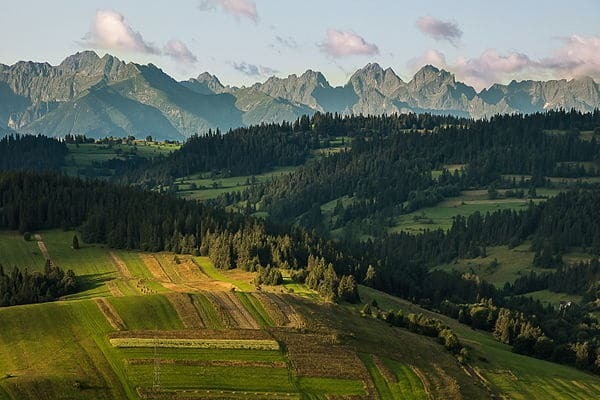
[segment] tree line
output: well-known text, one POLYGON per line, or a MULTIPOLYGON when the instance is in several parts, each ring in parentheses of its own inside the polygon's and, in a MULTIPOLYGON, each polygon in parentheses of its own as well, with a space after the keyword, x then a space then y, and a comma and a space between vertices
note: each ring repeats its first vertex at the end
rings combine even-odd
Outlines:
POLYGON ((19 305, 52 301, 62 296, 75 292, 77 286, 75 273, 71 270, 65 271, 47 261, 42 272, 32 272, 27 269, 21 269, 14 267, 7 270, 0 264, 0 307, 19 305))
POLYGON ((40 135, 35 136, 31 135, 13 135, 11 134, 0 139, 0 170, 36 170, 40 171, 49 170, 57 170, 65 164, 65 157, 68 151, 66 144, 54 138, 50 138, 40 135))

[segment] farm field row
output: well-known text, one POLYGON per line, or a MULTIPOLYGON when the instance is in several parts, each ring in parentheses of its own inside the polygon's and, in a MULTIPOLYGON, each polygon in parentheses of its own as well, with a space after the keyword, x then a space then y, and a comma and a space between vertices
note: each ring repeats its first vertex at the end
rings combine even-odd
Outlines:
POLYGON ((446 316, 429 311, 411 303, 375 290, 361 286, 360 291, 363 302, 371 302, 374 298, 382 309, 400 309, 407 313, 421 313, 441 320, 455 331, 462 342, 468 346, 471 353, 471 366, 490 383, 496 395, 505 396, 511 399, 538 399, 561 400, 566 398, 583 400, 600 397, 600 382, 596 376, 573 368, 513 353, 508 346, 496 341, 489 333, 472 329, 446 316))
MULTIPOLYGON (((83 244, 80 250, 70 249, 73 232, 48 231, 28 242, 15 233, 2 233, 9 243, 0 254, 0 263, 28 261, 36 269, 41 269, 47 256, 62 268, 73 268, 85 283, 80 292, 59 302, 0 308, 0 399, 56 398, 59 393, 74 399, 135 399, 152 389, 156 362, 159 366, 161 398, 267 398, 325 399, 329 396, 356 396, 364 398, 486 398, 487 393, 477 380, 467 374, 456 360, 434 340, 363 317, 345 307, 323 302, 301 284, 292 294, 256 289, 251 283, 252 274, 241 271, 217 271, 207 258, 158 253, 137 253, 83 244)), ((577 400, 585 393, 600 394, 597 379, 574 369, 516 355, 484 333, 478 332, 454 322, 449 323, 474 353, 473 365, 498 393, 517 393, 510 386, 513 373, 520 378, 514 385, 534 399, 557 398, 568 389, 577 400), (479 361, 478 356, 484 354, 488 361, 479 361), (543 371, 552 366, 553 376, 543 371)), ((382 308, 402 308, 415 311, 417 306, 366 288, 360 288, 363 302, 376 298, 382 308)), ((498 257, 499 265, 516 262, 500 248, 490 248, 488 257, 498 257)), ((500 275, 511 276, 515 271, 503 271, 500 275)))

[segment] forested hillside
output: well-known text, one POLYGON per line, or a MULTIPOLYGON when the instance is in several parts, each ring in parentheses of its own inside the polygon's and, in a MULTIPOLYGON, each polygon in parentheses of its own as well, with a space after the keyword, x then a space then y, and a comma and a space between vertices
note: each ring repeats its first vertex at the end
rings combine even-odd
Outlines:
MULTIPOLYGON (((364 284, 440 311, 478 329, 493 331, 499 340, 510 345, 517 352, 597 371, 598 323, 593 313, 597 311, 598 272, 596 259, 600 254, 600 192, 593 181, 580 180, 597 176, 600 147, 594 132, 600 124, 600 113, 557 112, 527 116, 500 116, 484 121, 410 114, 385 117, 345 117, 322 113, 290 123, 267 125, 194 137, 170 155, 120 167, 112 179, 137 184, 140 188, 50 174, 5 171, 0 178, 0 227, 22 232, 54 228, 79 229, 85 243, 103 243, 112 248, 181 253, 209 257, 217 268, 256 271, 258 284, 278 285, 283 282, 282 270, 294 282, 304 285, 333 301, 358 301, 358 284, 364 284), (427 229, 417 233, 393 232, 386 229, 397 218, 462 193, 467 189, 484 189, 489 197, 529 197, 529 203, 522 209, 501 209, 454 216, 448 229, 427 229), (263 182, 253 181, 244 192, 228 193, 206 204, 185 200, 163 193, 179 177, 203 171, 222 176, 251 175, 283 166, 298 166, 292 172, 263 182), (487 283, 479 275, 435 268, 463 259, 486 258, 488 249, 503 246, 509 249, 526 245, 533 255, 532 272, 497 284, 487 283), (559 279, 566 280, 565 288, 583 300, 566 311, 522 295, 534 291, 555 290, 559 279), (549 198, 540 198, 535 190, 553 186, 557 179, 578 179, 549 198), (333 230, 363 224, 362 236, 346 235, 332 241, 333 230), (588 255, 574 266, 563 260, 574 248, 588 255), (327 143, 341 137, 350 142, 350 146, 328 151, 327 143), (322 214, 323 204, 336 203, 329 220, 322 214), (250 214, 260 210, 264 219, 250 214), (149 193, 142 188, 160 189, 149 193)), ((7 138, 2 146, 17 148, 28 140, 41 144, 48 142, 60 147, 65 144, 40 137, 7 138)), ((14 169, 31 169, 17 164, 14 169)))
MULTIPOLYGON (((468 254, 480 254, 486 246, 502 244, 516 245, 528 238, 532 239, 543 268, 546 259, 555 260, 567 246, 584 247, 597 255, 600 251, 600 218, 596 215, 600 207, 600 191, 571 192, 518 212, 502 211, 484 216, 476 213, 467 219, 458 218, 447 233, 441 230, 415 235, 405 234, 389 235, 362 243, 335 244, 295 228, 275 228, 255 219, 164 195, 111 185, 46 174, 4 173, 0 181, 0 225, 5 228, 22 230, 79 227, 85 242, 105 243, 111 247, 208 255, 218 268, 256 270, 273 284, 277 284, 276 269, 293 270, 292 277, 332 299, 352 300, 357 298, 356 283, 361 282, 422 304, 438 308, 443 312, 479 329, 496 329, 504 308, 527 328, 504 340, 520 352, 567 363, 576 359, 580 367, 594 369, 598 332, 597 321, 589 317, 584 309, 573 309, 568 316, 531 300, 512 296, 517 293, 511 285, 500 291, 484 281, 460 274, 428 270, 430 265, 468 254), (588 348, 588 363, 579 359, 573 347, 580 342, 588 348), (539 340, 548 341, 543 353, 536 351, 535 346, 539 340), (565 327, 559 332, 551 328, 558 323, 565 327)), ((597 287, 592 285, 579 288, 585 294, 597 287)))
POLYGON ((347 196, 353 200, 347 205, 340 204, 335 210, 336 221, 328 229, 334 229, 354 220, 377 216, 384 218, 411 212, 425 206, 430 206, 467 188, 487 188, 491 185, 504 188, 527 188, 544 185, 544 177, 551 176, 566 177, 598 174, 600 170, 595 167, 582 172, 579 163, 597 161, 600 156, 600 145, 595 137, 588 141, 581 139, 579 131, 592 129, 600 124, 600 113, 588 114, 557 112, 546 115, 518 116, 497 116, 488 121, 474 121, 422 116, 413 121, 403 116, 393 117, 357 117, 348 119, 327 115, 314 122, 314 130, 326 132, 332 135, 345 135, 353 138, 351 150, 324 157, 279 180, 250 188, 238 194, 223 197, 222 204, 249 203, 256 209, 267 211, 274 219, 292 221, 302 216, 302 223, 309 228, 321 228, 320 205, 347 196), (505 177, 509 174, 530 176, 524 182, 505 177), (546 131, 566 128, 566 134, 550 135, 546 131), (461 170, 447 170, 447 165, 461 165, 461 170), (436 176, 432 175, 434 170, 442 171, 436 176))
POLYGON ((65 144, 54 139, 43 136, 15 135, 9 135, 0 139, 0 170, 16 170, 20 169, 31 170, 56 170, 64 165, 67 152, 67 148, 65 144))

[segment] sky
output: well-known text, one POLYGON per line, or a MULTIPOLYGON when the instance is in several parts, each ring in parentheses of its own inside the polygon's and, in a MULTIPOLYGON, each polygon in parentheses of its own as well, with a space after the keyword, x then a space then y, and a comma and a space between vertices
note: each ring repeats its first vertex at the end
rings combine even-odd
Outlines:
POLYGON ((407 82, 422 65, 431 64, 454 73, 458 79, 480 90, 495 82, 507 83, 514 79, 553 79, 591 76, 600 82, 600 0, 502 0, 419 0, 168 0, 139 1, 129 0, 21 0, 3 6, 0 15, 0 63, 11 65, 20 60, 43 61, 56 65, 69 55, 89 48, 101 55, 109 53, 129 62, 153 63, 177 79, 184 80, 206 71, 218 76, 225 85, 249 85, 273 75, 283 77, 309 69, 321 71, 333 85, 343 85, 354 71, 370 62, 376 62, 385 68, 390 67, 407 82))

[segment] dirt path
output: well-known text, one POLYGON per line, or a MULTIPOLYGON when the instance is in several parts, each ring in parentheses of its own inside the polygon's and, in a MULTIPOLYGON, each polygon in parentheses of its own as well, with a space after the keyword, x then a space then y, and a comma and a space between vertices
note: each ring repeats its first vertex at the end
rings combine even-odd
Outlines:
POLYGON ((51 260, 47 247, 43 240, 42 236, 40 234, 36 234, 35 233, 34 238, 37 242, 38 247, 46 260, 51 260))
POLYGON ((254 320, 250 314, 232 292, 214 292, 209 294, 218 306, 226 313, 228 314, 237 326, 237 328, 246 329, 260 329, 260 325, 254 320))
POLYGON ((132 276, 127 266, 121 258, 113 252, 111 251, 109 254, 113 262, 117 268, 117 270, 119 274, 122 278, 128 279, 132 278, 132 276))
POLYGON ((126 326, 124 322, 116 310, 106 299, 102 298, 98 298, 94 300, 100 310, 104 316, 111 326, 117 330, 126 330, 126 326))
POLYGON ((190 298, 187 294, 179 293, 170 293, 165 295, 177 313, 185 328, 190 329, 204 328, 205 326, 196 308, 192 303, 190 298))

